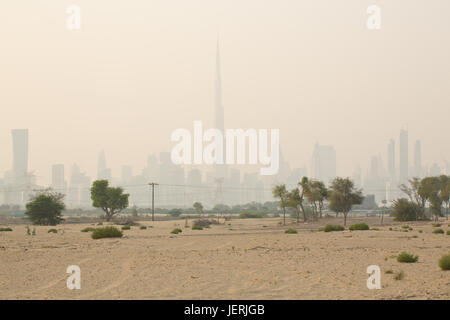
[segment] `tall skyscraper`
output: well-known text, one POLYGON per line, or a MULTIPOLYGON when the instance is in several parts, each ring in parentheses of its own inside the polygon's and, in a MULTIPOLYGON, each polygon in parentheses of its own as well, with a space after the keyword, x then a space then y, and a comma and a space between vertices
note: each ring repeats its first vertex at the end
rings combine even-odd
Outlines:
MULTIPOLYGON (((221 77, 220 56, 220 52, 219 39, 217 40, 216 59, 216 68, 215 91, 215 128, 221 131, 223 135, 225 135, 224 120, 224 107, 222 103, 222 82, 221 77)), ((227 177, 227 164, 215 164, 215 178, 223 181, 223 179, 227 177)), ((223 143, 223 159, 226 159, 225 148, 225 143, 223 143)))
POLYGON ((28 129, 12 129, 13 154, 13 168, 14 178, 17 183, 23 183, 27 180, 28 166, 28 129))
POLYGON ((68 190, 68 203, 69 207, 73 208, 82 207, 91 207, 92 203, 90 196, 91 179, 85 173, 81 172, 79 165, 74 164, 71 169, 70 180, 70 186, 68 190))
POLYGON ((66 191, 66 183, 65 178, 64 165, 62 164, 54 164, 52 167, 52 183, 51 185, 53 189, 61 193, 65 193, 66 191))
POLYGON ((422 173, 422 165, 421 146, 421 142, 420 140, 416 140, 415 144, 414 155, 414 173, 415 177, 421 178, 423 174, 422 173))
POLYGON ((28 129, 12 129, 13 155, 12 184, 11 186, 13 190, 10 193, 8 201, 12 204, 22 205, 29 197, 31 190, 31 181, 28 175, 28 129))
POLYGON ((399 161, 400 159, 399 168, 399 182, 402 183, 406 183, 408 179, 409 175, 408 170, 409 170, 408 153, 408 131, 403 129, 401 129, 400 134, 400 148, 399 161))
POLYGON ((354 182, 356 188, 361 188, 362 184, 362 170, 360 166, 361 165, 357 165, 354 170, 352 175, 352 179, 354 182))
POLYGON ((107 168, 106 162, 106 158, 104 150, 102 150, 99 156, 98 160, 97 175, 97 179, 106 180, 110 180, 111 178, 111 170, 107 168))
POLYGON ((371 163, 369 171, 364 180, 364 186, 363 188, 366 193, 371 194, 375 197, 374 199, 378 202, 386 198, 386 182, 382 160, 381 155, 372 156, 370 162, 371 163))
POLYGON ((389 178, 391 182, 397 181, 396 180, 396 171, 395 152, 395 142, 392 138, 388 144, 387 155, 387 161, 389 178))
POLYGON ((316 143, 313 153, 312 160, 311 173, 313 178, 320 180, 327 184, 336 177, 336 152, 333 146, 320 145, 316 143))

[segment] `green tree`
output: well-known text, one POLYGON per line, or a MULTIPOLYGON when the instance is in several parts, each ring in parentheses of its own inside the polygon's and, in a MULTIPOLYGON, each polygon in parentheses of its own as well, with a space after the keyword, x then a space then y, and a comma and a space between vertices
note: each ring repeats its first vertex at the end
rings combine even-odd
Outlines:
POLYGON ((399 198, 401 199, 394 200, 393 203, 393 210, 394 220, 399 221, 412 221, 417 219, 418 213, 422 210, 420 206, 417 203, 404 198, 399 198))
POLYGON ((285 184, 281 184, 275 186, 272 191, 274 197, 280 199, 279 203, 279 207, 282 208, 283 212, 283 223, 285 226, 285 218, 286 208, 288 204, 288 192, 285 184))
POLYGON ((299 205, 303 215, 304 222, 306 222, 307 219, 305 209, 303 203, 303 201, 305 197, 305 193, 307 193, 309 189, 309 182, 308 178, 304 176, 300 182, 298 184, 300 188, 299 189, 299 198, 300 196, 299 203, 300 201, 299 205))
POLYGON ((229 212, 231 208, 227 205, 225 204, 216 204, 213 208, 212 210, 217 213, 224 213, 229 212))
POLYGON ((302 203, 302 197, 301 199, 299 188, 296 188, 287 193, 287 202, 286 206, 289 208, 295 209, 294 210, 296 214, 297 223, 299 222, 300 212, 299 208, 301 203, 302 203))
POLYGON ((353 181, 348 178, 344 178, 336 177, 333 181, 330 187, 329 200, 329 208, 337 213, 342 212, 344 216, 344 224, 346 226, 347 216, 351 209, 353 205, 361 204, 363 200, 362 191, 355 189, 353 181))
POLYGON ((441 183, 441 179, 438 177, 426 177, 421 180, 421 184, 420 189, 424 197, 429 204, 430 210, 432 214, 435 218, 437 220, 442 214, 441 210, 443 201, 440 197, 440 192, 442 188, 441 183))
POLYGON ((36 225, 56 225, 60 223, 64 220, 62 217, 62 212, 65 208, 64 200, 64 196, 63 194, 51 191, 51 189, 47 189, 42 191, 31 197, 29 202, 26 205, 26 211, 25 213, 32 223, 36 225))
POLYGON ((182 209, 176 208, 172 209, 169 212, 169 214, 173 217, 179 217, 182 213, 182 209))
POLYGON ((124 190, 119 187, 109 187, 109 182, 106 180, 95 180, 91 188, 91 198, 93 202, 93 207, 100 208, 105 212, 105 217, 106 221, 110 221, 113 216, 118 213, 122 210, 128 207, 129 194, 124 194, 124 190))
POLYGON ((195 210, 197 214, 202 214, 204 209, 203 205, 199 202, 195 202, 193 205, 193 207, 195 210))
POLYGON ((448 221, 449 210, 450 186, 450 176, 444 175, 439 176, 440 182, 440 191, 439 196, 443 203, 445 203, 445 213, 448 221))
POLYGON ((322 213, 324 202, 328 197, 328 190, 323 182, 318 180, 310 180, 308 186, 306 194, 305 194, 308 200, 311 204, 313 210, 313 214, 315 218, 319 217, 320 218, 322 217, 322 213))
POLYGON ((409 185, 405 184, 400 184, 400 189, 408 196, 410 201, 414 203, 418 206, 419 210, 415 211, 417 215, 415 220, 423 220, 425 217, 425 205, 427 201, 427 193, 424 187, 424 185, 421 179, 415 177, 409 180, 409 185))

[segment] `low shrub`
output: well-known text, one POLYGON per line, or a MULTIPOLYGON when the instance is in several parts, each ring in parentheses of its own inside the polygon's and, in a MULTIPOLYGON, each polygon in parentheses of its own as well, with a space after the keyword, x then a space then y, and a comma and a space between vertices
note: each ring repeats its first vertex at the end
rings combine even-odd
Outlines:
POLYGON ((398 272, 394 275, 394 279, 397 280, 402 280, 404 277, 404 273, 402 270, 398 272))
POLYGON ((447 254, 442 256, 439 261, 439 265, 442 270, 450 270, 450 254, 447 254))
POLYGON ((4 228, 0 228, 0 232, 8 232, 13 231, 11 228, 7 227, 2 227, 4 228))
POLYGON ((213 224, 218 224, 220 223, 216 220, 212 219, 198 219, 193 221, 193 226, 204 227, 208 228, 213 224))
POLYGON ((407 225, 403 225, 402 228, 405 229, 409 229, 409 226, 407 225))
POLYGON ((350 230, 352 231, 357 230, 369 230, 369 226, 365 223, 358 223, 360 224, 355 224, 350 226, 349 229, 350 230))
POLYGON ((172 230, 171 233, 173 234, 177 234, 182 232, 183 231, 179 228, 176 228, 172 230))
POLYGON ((145 230, 148 228, 146 226, 142 226, 141 225, 140 230, 145 230))
POLYGON ((444 234, 445 233, 443 229, 436 229, 432 231, 434 232, 432 233, 437 234, 444 234))
POLYGON ((403 263, 413 263, 417 262, 419 257, 417 256, 415 256, 406 252, 401 252, 397 257, 397 261, 403 263))
POLYGON ((433 223, 432 226, 438 228, 436 227, 441 227, 441 224, 439 223, 433 223))
POLYGON ((131 226, 129 225, 124 225, 126 226, 122 226, 121 229, 122 230, 130 230, 131 228, 131 226))
POLYGON ((81 232, 91 232, 95 230, 96 229, 92 227, 88 227, 83 229, 82 228, 81 232))
POLYGON ((49 228, 48 233, 57 233, 58 232, 57 229, 50 229, 49 228))
POLYGON ((203 230, 203 227, 195 225, 193 225, 191 229, 194 230, 203 230))
POLYGON ((298 233, 296 229, 289 229, 284 232, 287 234, 297 234, 298 233))
POLYGON ((182 213, 182 209, 181 209, 173 208, 175 209, 171 209, 169 212, 169 216, 170 215, 173 217, 179 217, 182 213))
POLYGON ((137 222, 129 218, 125 218, 127 219, 118 219, 116 222, 117 225, 128 226, 137 226, 141 225, 137 222))
POLYGON ((113 238, 117 237, 119 238, 123 236, 123 234, 120 230, 115 227, 111 226, 106 226, 108 227, 97 228, 92 232, 91 236, 93 239, 108 238, 113 238))
POLYGON ((449 229, 446 233, 446 235, 450 235, 450 231, 449 229))
POLYGON ((395 273, 391 270, 387 270, 386 272, 385 270, 385 274, 391 274, 395 273))
POLYGON ((323 231, 325 232, 340 231, 342 231, 346 229, 342 226, 340 225, 336 225, 328 224, 324 227, 323 231))
POLYGON ((239 218, 243 219, 254 218, 264 218, 265 215, 261 213, 257 212, 244 212, 239 215, 239 218))

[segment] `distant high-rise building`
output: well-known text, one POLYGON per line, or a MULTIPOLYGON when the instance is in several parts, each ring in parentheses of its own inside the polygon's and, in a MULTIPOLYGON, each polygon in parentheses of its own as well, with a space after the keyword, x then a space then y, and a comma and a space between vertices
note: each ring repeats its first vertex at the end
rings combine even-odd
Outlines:
POLYGON ((392 138, 388 144, 387 157, 387 161, 389 178, 391 182, 397 181, 396 180, 396 171, 395 152, 395 142, 392 138))
POLYGON ((421 178, 423 174, 422 173, 422 167, 421 142, 422 141, 418 140, 415 142, 414 157, 414 173, 415 177, 421 178))
MULTIPOLYGON (((215 91, 215 128, 221 131, 223 136, 225 135, 224 120, 224 107, 222 101, 222 82, 221 78, 220 57, 220 52, 219 39, 217 40, 216 59, 216 68, 215 91)), ((225 179, 227 176, 227 164, 215 164, 215 179, 225 179)), ((225 148, 225 143, 223 143, 223 159, 226 159, 225 148)))
POLYGON ((71 169, 70 180, 70 186, 68 190, 68 205, 73 208, 80 207, 91 207, 92 203, 90 195, 91 179, 86 174, 82 173, 78 165, 74 164, 71 169))
POLYGON ((361 188, 362 184, 362 171, 360 166, 358 164, 354 169, 352 177, 354 184, 356 188, 361 188))
POLYGON ((97 179, 102 180, 111 180, 111 170, 107 168, 106 162, 106 158, 104 150, 102 150, 100 154, 98 159, 97 174, 97 179))
POLYGON ((316 144, 314 148, 312 159, 312 165, 311 170, 312 178, 320 180, 327 184, 336 177, 336 152, 333 146, 329 146, 316 144))
POLYGON ((364 192, 372 194, 375 198, 376 201, 380 201, 385 199, 386 195, 386 179, 384 173, 382 162, 382 159, 380 155, 376 156, 371 156, 371 162, 370 169, 367 175, 364 180, 364 192))
POLYGON ((399 168, 399 182, 402 183, 406 183, 408 179, 409 175, 408 173, 409 169, 408 154, 408 131, 403 129, 400 132, 400 148, 399 161, 400 159, 399 168))
POLYGON ((27 180, 28 166, 28 129, 12 129, 13 154, 13 168, 14 178, 17 183, 23 183, 27 180))
POLYGON ((11 204, 15 204, 22 205, 29 197, 31 190, 31 181, 28 175, 28 129, 12 129, 13 155, 13 167, 12 171, 13 175, 12 189, 8 198, 11 204))
POLYGON ((64 165, 62 164, 54 164, 52 167, 52 183, 51 185, 53 189, 61 193, 65 193, 66 191, 66 183, 65 178, 64 165))
POLYGON ((157 156, 152 154, 147 157, 147 165, 145 169, 144 170, 144 175, 147 180, 151 182, 156 182, 159 178, 159 166, 157 156))

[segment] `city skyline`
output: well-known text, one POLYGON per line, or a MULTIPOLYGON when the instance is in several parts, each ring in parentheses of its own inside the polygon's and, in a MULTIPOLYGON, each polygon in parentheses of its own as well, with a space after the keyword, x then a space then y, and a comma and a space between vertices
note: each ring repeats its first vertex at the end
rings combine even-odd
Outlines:
POLYGON ((7 19, 2 20, 3 50, 0 105, 8 111, 0 120, 0 144, 5 152, 0 161, 0 173, 12 167, 10 129, 27 127, 30 131, 30 170, 38 172, 37 181, 44 184, 50 183, 51 165, 47 164, 49 157, 69 168, 76 162, 91 178, 96 176, 98 153, 104 149, 108 157, 108 167, 117 175, 123 163, 138 168, 144 168, 147 154, 171 149, 170 133, 175 129, 189 127, 194 120, 202 120, 207 128, 216 125, 211 111, 215 98, 217 32, 220 33, 222 104, 227 107, 224 117, 227 128, 279 128, 284 157, 293 169, 309 166, 315 143, 335 146, 338 176, 351 176, 358 163, 365 174, 372 155, 385 152, 386 144, 393 136, 397 140, 400 126, 409 126, 409 141, 422 140, 422 164, 428 166, 450 159, 447 136, 441 133, 445 127, 450 101, 448 76, 450 48, 445 41, 450 24, 445 13, 450 7, 448 2, 440 0, 431 5, 400 0, 382 5, 386 15, 381 30, 373 31, 366 29, 367 5, 353 0, 344 6, 332 1, 297 2, 287 1, 283 7, 273 2, 247 1, 239 4, 235 1, 223 3, 196 0, 187 4, 178 0, 171 5, 161 1, 141 2, 123 11, 125 4, 101 1, 80 3, 84 11, 82 29, 75 31, 67 31, 65 5, 56 3, 46 4, 39 21, 35 21, 34 9, 39 10, 44 3, 37 0, 28 11, 14 2, 2 3, 1 8, 11 16, 19 16, 29 24, 19 24, 7 19), (14 36, 6 31, 15 29, 14 36))
MULTIPOLYGON (((124 187, 131 195, 132 204, 144 205, 148 203, 147 182, 156 181, 161 183, 159 202, 162 207, 166 206, 170 207, 177 206, 188 207, 191 202, 201 200, 210 206, 220 203, 239 204, 255 201, 260 202, 272 200, 271 187, 276 183, 285 183, 290 187, 294 187, 303 175, 323 181, 327 184, 336 176, 336 152, 333 146, 316 145, 311 158, 311 165, 300 168, 291 168, 281 155, 282 163, 279 174, 273 177, 262 177, 254 172, 246 172, 237 168, 231 168, 218 186, 216 167, 201 170, 194 166, 183 168, 171 162, 169 152, 161 152, 157 155, 148 155, 146 167, 138 168, 125 164, 121 166, 121 171, 114 175, 107 165, 106 151, 101 150, 98 155, 96 179, 107 179, 112 183, 124 187), (210 188, 199 192, 191 189, 210 188)), ((90 207, 91 202, 89 190, 93 179, 76 164, 72 165, 67 175, 65 164, 51 164, 51 183, 47 185, 38 185, 34 172, 27 172, 28 164, 28 129, 12 129, 11 134, 13 145, 13 167, 0 178, 0 204, 24 204, 34 190, 49 187, 66 194, 69 207, 90 207)), ((401 128, 397 145, 392 138, 387 145, 387 152, 383 157, 381 153, 370 157, 370 165, 364 174, 358 165, 352 176, 358 188, 362 188, 365 195, 374 195, 378 204, 383 200, 390 201, 402 195, 398 188, 401 183, 407 182, 404 175, 407 174, 407 179, 414 177, 420 178, 429 175, 449 174, 450 166, 440 167, 436 162, 429 166, 422 166, 421 140, 415 140, 413 152, 408 152, 408 130, 401 128), (414 159, 414 163, 405 170, 405 157, 414 159), (400 147, 395 151, 395 144, 400 147), (395 158, 400 159, 396 164, 395 158)))

